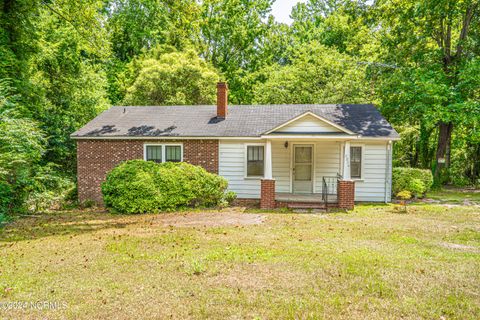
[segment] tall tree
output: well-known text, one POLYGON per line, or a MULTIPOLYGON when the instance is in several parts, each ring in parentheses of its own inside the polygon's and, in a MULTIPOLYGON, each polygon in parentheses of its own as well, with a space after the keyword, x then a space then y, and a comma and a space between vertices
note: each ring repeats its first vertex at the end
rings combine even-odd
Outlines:
POLYGON ((172 48, 157 47, 144 54, 138 58, 133 60, 129 65, 129 72, 127 76, 127 82, 128 86, 125 98, 123 102, 127 105, 186 105, 209 104, 214 103, 216 94, 215 85, 219 78, 218 74, 212 66, 199 57, 197 53, 191 49, 183 52, 179 52, 172 48))
POLYGON ((37 18, 38 1, 10 0, 0 0, 0 79, 9 78, 13 89, 17 92, 25 93, 29 88, 27 71, 28 67, 27 61, 36 49, 36 32, 33 23, 37 18))
POLYGON ((314 42, 309 45, 300 48, 293 55, 291 65, 268 67, 263 71, 267 80, 263 83, 256 85, 255 90, 255 102, 276 104, 291 103, 363 103, 370 102, 372 98, 369 91, 368 82, 365 76, 365 65, 360 64, 353 58, 345 54, 340 53, 333 48, 329 48, 314 42))
POLYGON ((169 45, 181 50, 187 47, 199 37, 199 23, 200 5, 194 0, 107 0, 105 7, 105 15, 107 19, 106 27, 111 45, 113 54, 106 66, 109 85, 108 89, 110 101, 116 103, 124 98, 123 79, 118 76, 123 74, 129 62, 143 52, 160 45, 169 45))
POLYGON ((375 36, 375 26, 369 18, 370 7, 366 1, 332 0, 310 0, 305 3, 299 3, 293 8, 292 13, 293 22, 291 28, 293 45, 297 46, 310 43, 312 41, 317 41, 326 46, 336 48, 339 52, 362 57, 371 61, 376 57, 379 49, 379 43, 375 36))
POLYGON ((105 9, 108 20, 106 27, 108 29, 114 57, 121 61, 128 62, 144 50, 147 50, 156 46, 164 44, 173 46, 178 49, 182 49, 193 41, 194 38, 198 36, 198 16, 200 9, 196 1, 192 0, 169 0, 165 1, 157 0, 108 0, 105 9))
POLYGON ((275 21, 268 18, 273 0, 206 0, 202 2, 201 25, 201 41, 199 45, 202 57, 209 61, 224 74, 229 83, 230 93, 230 98, 233 103, 244 103, 244 97, 249 95, 250 88, 243 79, 250 73, 258 70, 266 64, 261 58, 263 38, 267 35, 270 27, 275 21))
POLYGON ((105 32, 101 26, 101 1, 92 0, 87 2, 61 1, 45 3, 39 10, 39 19, 34 25, 38 35, 38 51, 29 61, 29 68, 30 80, 34 89, 28 107, 32 118, 38 121, 48 138, 47 151, 43 161, 61 164, 63 168, 71 172, 75 172, 75 144, 69 137, 71 133, 86 123, 107 107, 106 90, 106 78, 100 62, 109 55, 108 45, 105 32))
POLYGON ((471 125, 473 120, 465 118, 480 111, 478 101, 472 99, 472 82, 465 86, 461 76, 471 68, 476 68, 477 60, 474 53, 478 48, 478 43, 473 43, 471 29, 479 27, 479 0, 452 1, 448 0, 402 1, 380 0, 375 3, 377 12, 381 19, 381 28, 383 44, 389 49, 384 58, 398 66, 394 75, 404 89, 404 93, 398 92, 398 103, 405 106, 407 113, 411 110, 418 110, 423 117, 436 123, 438 134, 434 170, 437 181, 446 179, 446 170, 451 165, 451 141, 455 126, 464 124, 471 125), (415 85, 407 89, 408 83, 415 85))

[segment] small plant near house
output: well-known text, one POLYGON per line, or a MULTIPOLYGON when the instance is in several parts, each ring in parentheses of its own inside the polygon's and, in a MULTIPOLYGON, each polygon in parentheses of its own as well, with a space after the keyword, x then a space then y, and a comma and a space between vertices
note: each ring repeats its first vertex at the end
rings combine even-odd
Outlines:
POLYGON ((407 201, 412 198, 412 194, 411 192, 407 190, 400 191, 402 192, 397 193, 397 197, 400 201, 400 203, 402 206, 402 210, 403 212, 407 212, 407 201))
POLYGON ((230 205, 235 201, 237 197, 236 193, 232 191, 229 191, 225 193, 224 200, 230 205))
POLYGON ((221 204, 224 199, 227 182, 224 178, 208 172, 200 167, 185 163, 165 163, 159 164, 141 160, 131 160, 121 164, 108 173, 106 180, 102 185, 102 192, 105 205, 113 211, 120 213, 156 213, 164 211, 170 211, 192 207, 213 207, 221 204))
POLYGON ((421 169, 413 168, 394 168, 392 175, 392 190, 394 195, 398 196, 399 193, 403 191, 409 191, 412 197, 416 198, 420 198, 424 197, 426 193, 430 190, 433 184, 433 176, 430 170, 421 169))

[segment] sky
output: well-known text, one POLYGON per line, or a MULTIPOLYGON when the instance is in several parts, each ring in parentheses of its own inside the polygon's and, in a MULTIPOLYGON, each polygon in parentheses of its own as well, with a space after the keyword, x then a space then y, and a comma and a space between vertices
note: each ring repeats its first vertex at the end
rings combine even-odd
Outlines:
POLYGON ((290 16, 291 10, 294 5, 300 2, 306 2, 306 0, 276 0, 273 4, 271 14, 275 17, 276 21, 284 23, 291 24, 292 21, 289 16, 290 16))

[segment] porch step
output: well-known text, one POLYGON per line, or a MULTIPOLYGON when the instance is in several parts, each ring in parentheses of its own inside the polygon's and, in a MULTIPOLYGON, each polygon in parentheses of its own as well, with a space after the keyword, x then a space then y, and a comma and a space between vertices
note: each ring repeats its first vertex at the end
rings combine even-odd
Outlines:
POLYGON ((323 203, 291 203, 286 206, 290 209, 326 209, 325 204, 323 203))

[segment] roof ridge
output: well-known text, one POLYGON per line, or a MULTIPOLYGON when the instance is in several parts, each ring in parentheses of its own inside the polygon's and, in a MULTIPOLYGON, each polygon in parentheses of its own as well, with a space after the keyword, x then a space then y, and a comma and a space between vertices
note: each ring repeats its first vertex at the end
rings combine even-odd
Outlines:
MULTIPOLYGON (((365 103, 363 104, 229 104, 228 107, 277 107, 281 106, 290 107, 321 107, 344 106, 376 106, 372 103, 365 103)), ((217 107, 214 104, 210 105, 206 105, 202 104, 200 105, 144 105, 138 106, 130 105, 126 106, 116 105, 112 105, 111 108, 143 108, 148 107, 146 108, 159 107, 177 107, 181 108, 192 107, 217 107)))

